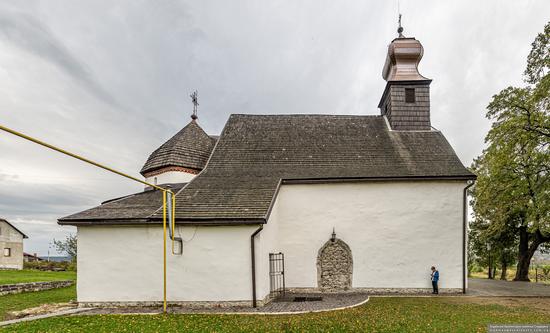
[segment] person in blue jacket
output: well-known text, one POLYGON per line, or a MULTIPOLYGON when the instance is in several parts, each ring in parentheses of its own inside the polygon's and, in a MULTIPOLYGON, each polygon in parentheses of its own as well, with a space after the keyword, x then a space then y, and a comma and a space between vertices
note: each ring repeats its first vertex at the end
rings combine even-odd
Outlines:
POLYGON ((439 273, 435 266, 432 266, 431 269, 431 279, 433 290, 432 294, 438 294, 438 289, 439 273))

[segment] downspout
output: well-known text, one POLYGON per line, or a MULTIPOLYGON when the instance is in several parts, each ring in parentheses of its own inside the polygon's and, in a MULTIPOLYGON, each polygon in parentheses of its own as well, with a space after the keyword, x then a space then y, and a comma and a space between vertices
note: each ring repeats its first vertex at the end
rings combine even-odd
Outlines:
POLYGON ((259 225, 261 226, 250 236, 251 256, 251 261, 252 283, 252 292, 253 300, 252 305, 255 309, 257 306, 256 283, 256 274, 255 269, 256 271, 255 262, 255 244, 254 240, 256 235, 260 233, 263 229, 263 225, 259 225))
POLYGON ((467 197, 467 192, 470 187, 474 185, 475 181, 473 181, 464 188, 463 193, 463 238, 462 257, 462 261, 463 289, 463 294, 466 294, 466 281, 467 277, 466 266, 466 260, 467 246, 466 242, 467 232, 467 210, 468 206, 467 197))

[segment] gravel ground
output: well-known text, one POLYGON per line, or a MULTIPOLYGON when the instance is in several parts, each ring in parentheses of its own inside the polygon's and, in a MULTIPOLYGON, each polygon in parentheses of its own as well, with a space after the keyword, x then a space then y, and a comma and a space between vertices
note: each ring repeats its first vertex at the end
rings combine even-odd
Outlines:
MULTIPOLYGON (((348 293, 344 294, 288 294, 283 298, 272 302, 265 306, 256 308, 248 307, 228 307, 204 308, 181 306, 173 306, 169 308, 169 313, 272 313, 295 312, 306 312, 324 310, 328 310, 356 305, 368 299, 368 295, 363 293, 348 293), (323 300, 295 301, 294 297, 312 297, 314 296, 321 296, 323 300)), ((162 307, 120 307, 116 308, 97 308, 79 314, 81 315, 104 314, 152 313, 153 314, 162 312, 162 307)))

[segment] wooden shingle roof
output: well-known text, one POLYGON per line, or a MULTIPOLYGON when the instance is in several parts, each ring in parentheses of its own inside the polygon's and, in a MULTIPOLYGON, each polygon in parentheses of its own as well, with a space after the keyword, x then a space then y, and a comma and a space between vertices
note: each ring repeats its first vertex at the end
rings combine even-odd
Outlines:
MULTIPOLYGON (((145 223, 149 222, 148 218, 150 217, 158 210, 162 207, 162 192, 154 190, 145 190, 145 191, 106 201, 99 206, 65 217, 59 219, 59 224, 74 224, 78 225, 85 224, 126 224, 145 223)), ((172 191, 178 191, 186 184, 171 184, 172 191)))
POLYGON ((210 136, 199 126, 195 120, 193 120, 176 134, 152 153, 147 160, 140 172, 143 175, 156 170, 166 167, 182 167, 199 171, 203 169, 208 159, 215 144, 216 138, 210 136))
MULTIPOLYGON (((411 179, 474 179, 474 175, 465 168, 441 132, 437 131, 390 131, 383 116, 312 115, 241 115, 237 114, 230 117, 204 170, 177 193, 176 214, 178 223, 203 224, 230 224, 265 223, 281 183, 306 182, 356 181, 374 179, 406 180, 411 179)), ((147 223, 160 221, 162 217, 160 210, 160 193, 152 192, 149 198, 143 198, 149 208, 143 213, 148 213, 147 223)), ((96 219, 102 216, 113 219, 121 217, 146 216, 142 213, 134 215, 133 207, 125 203, 123 208, 111 204, 103 210, 113 212, 106 215, 98 214, 101 210, 94 211, 96 219)), ((65 224, 74 224, 74 215, 59 221, 65 224)))
POLYGON ((266 220, 281 182, 375 179, 471 179, 476 177, 465 168, 444 136, 438 131, 390 131, 382 116, 292 115, 232 115, 228 121, 205 170, 188 184, 177 196, 177 217, 183 221, 211 223, 232 220, 240 223, 266 220))

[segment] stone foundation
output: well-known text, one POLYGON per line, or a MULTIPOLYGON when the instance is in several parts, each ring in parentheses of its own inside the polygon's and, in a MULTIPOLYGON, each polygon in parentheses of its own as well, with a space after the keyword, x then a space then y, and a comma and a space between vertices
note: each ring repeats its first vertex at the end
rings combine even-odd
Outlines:
MULTIPOLYGON (((422 295, 431 295, 432 288, 352 288, 345 291, 335 291, 331 292, 323 291, 319 288, 286 288, 287 294, 305 294, 330 295, 330 297, 339 297, 337 295, 341 295, 366 294, 370 296, 375 295, 415 296, 422 295)), ((242 301, 168 301, 169 307, 184 307, 188 309, 204 310, 211 309, 251 308, 252 304, 252 300, 246 300, 242 301)), ((162 307, 163 301, 125 301, 121 302, 78 302, 78 308, 130 308, 134 307, 138 308, 151 307, 157 308, 162 307)), ((462 288, 439 288, 440 294, 449 295, 457 295, 462 294, 462 288)), ((268 296, 265 299, 256 301, 259 308, 267 305, 274 300, 268 296)))
MULTIPOLYGON (((186 307, 194 309, 230 308, 233 307, 252 307, 252 300, 243 300, 241 301, 168 301, 167 304, 171 307, 186 307)), ((163 307, 163 301, 122 301, 120 302, 78 302, 78 307, 93 308, 109 308, 132 307, 163 307)), ((257 300, 257 306, 261 307, 268 304, 273 300, 268 296, 262 300, 257 300)))
POLYGON ((10 294, 15 294, 23 292, 38 291, 67 287, 73 285, 75 281, 68 280, 63 281, 54 281, 42 282, 22 283, 14 284, 0 285, 0 296, 10 294))
MULTIPOLYGON (((295 293, 328 294, 365 293, 371 295, 413 295, 432 294, 432 288, 352 288, 345 291, 329 291, 323 290, 319 288, 288 288, 287 292, 291 293, 295 293)), ((462 288, 439 288, 439 293, 442 294, 454 295, 459 294, 463 294, 462 288)))

